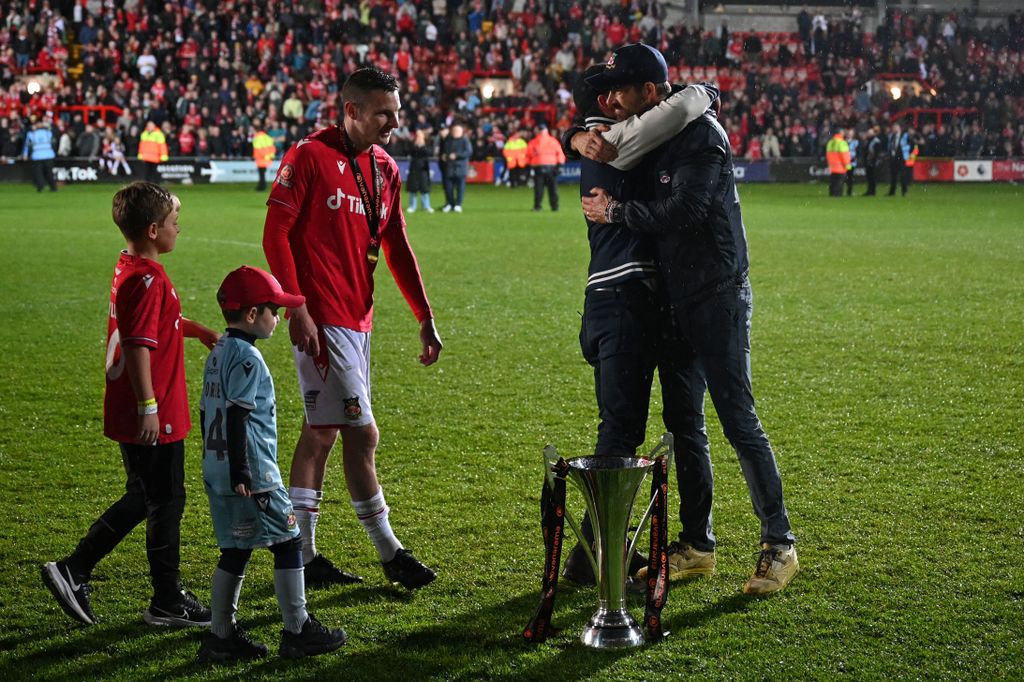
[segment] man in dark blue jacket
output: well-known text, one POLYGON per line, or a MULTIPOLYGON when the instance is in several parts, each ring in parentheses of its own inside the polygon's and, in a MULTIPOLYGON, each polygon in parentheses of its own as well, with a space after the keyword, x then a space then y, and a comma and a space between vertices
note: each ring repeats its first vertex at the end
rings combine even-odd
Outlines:
MULTIPOLYGON (((614 222, 656 238, 656 261, 670 310, 673 329, 670 352, 663 352, 658 361, 664 387, 667 375, 680 374, 674 394, 665 397, 665 410, 702 414, 705 382, 727 437, 736 450, 755 511, 761 522, 761 552, 753 574, 743 588, 749 594, 771 593, 784 588, 799 570, 792 532, 783 499, 781 480, 772 449, 756 414, 750 374, 750 325, 752 306, 747 248, 728 137, 712 113, 706 113, 648 156, 640 171, 644 176, 636 186, 649 188, 646 198, 621 201, 601 187, 583 199, 584 212, 590 222, 614 222), (695 369, 702 381, 685 383, 686 376, 695 369)), ((707 574, 714 565, 715 540, 711 522, 712 472, 707 438, 702 417, 687 425, 674 427, 682 532, 670 551, 670 577, 707 574)), ((626 46, 618 50, 603 71, 587 80, 597 91, 609 90, 608 103, 618 119, 648 110, 667 95, 667 84, 651 81, 649 64, 661 57, 651 47, 641 50, 626 46)))

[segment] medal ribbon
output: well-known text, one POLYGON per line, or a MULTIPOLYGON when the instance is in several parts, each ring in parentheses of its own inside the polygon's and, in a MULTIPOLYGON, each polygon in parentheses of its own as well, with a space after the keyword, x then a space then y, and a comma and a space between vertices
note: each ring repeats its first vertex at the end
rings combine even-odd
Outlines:
POLYGON ((564 459, 560 458, 551 468, 555 475, 553 487, 549 487, 546 476, 542 489, 541 502, 541 523, 545 544, 545 564, 540 602, 535 614, 521 634, 528 643, 540 643, 560 631, 551 622, 559 572, 560 558, 563 543, 566 487, 566 479, 569 469, 568 463, 564 459))
POLYGON ((371 263, 376 263, 378 259, 379 247, 379 229, 382 211, 382 199, 383 179, 376 162, 373 144, 369 149, 369 156, 374 179, 375 197, 371 199, 367 183, 346 136, 343 132, 343 145, 350 162, 350 166, 360 194, 370 233, 370 243, 368 248, 367 257, 371 263))
POLYGON ((669 635, 662 628, 661 613, 668 598, 667 521, 667 495, 668 459, 664 454, 656 458, 653 472, 651 493, 654 503, 650 524, 650 547, 647 577, 648 581, 645 614, 644 618, 648 639, 655 642, 669 635))

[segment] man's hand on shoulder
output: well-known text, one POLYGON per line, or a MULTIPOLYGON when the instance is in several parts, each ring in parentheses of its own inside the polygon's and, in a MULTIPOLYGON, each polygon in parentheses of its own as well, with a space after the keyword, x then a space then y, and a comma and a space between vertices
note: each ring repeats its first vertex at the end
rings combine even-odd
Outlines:
POLYGON ((599 163, 608 163, 618 157, 618 149, 602 137, 601 133, 608 130, 608 126, 598 126, 591 130, 575 134, 572 139, 570 145, 577 153, 586 158, 599 163))
POLYGON ((289 335, 292 343, 299 351, 315 358, 320 352, 318 331, 315 323, 308 312, 307 308, 304 304, 298 308, 290 309, 289 326, 289 335))
POLYGON ((433 318, 429 318, 420 322, 420 332, 419 332, 422 351, 419 357, 419 361, 425 366, 433 365, 438 359, 443 346, 436 329, 433 318))

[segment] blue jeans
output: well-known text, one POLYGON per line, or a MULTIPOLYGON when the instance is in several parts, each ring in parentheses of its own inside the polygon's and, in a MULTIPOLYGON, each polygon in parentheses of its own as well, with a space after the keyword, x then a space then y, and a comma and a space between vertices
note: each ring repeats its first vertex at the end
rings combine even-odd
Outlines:
POLYGON ((461 206, 463 199, 465 190, 466 180, 466 176, 450 176, 445 180, 446 186, 446 196, 448 199, 448 204, 452 206, 461 206))
POLYGON ((795 540, 784 503, 782 485, 774 454, 756 413, 752 388, 750 358, 750 331, 752 311, 752 295, 749 283, 745 278, 742 283, 726 285, 705 299, 672 307, 673 332, 668 339, 659 364, 665 405, 665 425, 676 438, 676 471, 680 494, 681 540, 703 551, 710 551, 715 545, 711 516, 713 477, 703 410, 705 385, 710 393, 726 437, 736 451, 755 512, 761 523, 760 539, 763 543, 792 544, 795 540))

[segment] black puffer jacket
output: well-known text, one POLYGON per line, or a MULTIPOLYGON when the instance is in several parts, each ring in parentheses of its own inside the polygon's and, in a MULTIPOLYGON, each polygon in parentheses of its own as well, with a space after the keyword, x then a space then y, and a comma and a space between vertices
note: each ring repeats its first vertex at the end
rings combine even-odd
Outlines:
POLYGON ((642 186, 647 189, 645 199, 625 201, 624 222, 629 229, 656 236, 658 268, 663 278, 668 298, 674 302, 685 303, 700 299, 725 286, 743 281, 749 268, 747 243, 733 171, 732 153, 726 132, 712 115, 705 114, 664 145, 648 155, 641 164, 642 186))

